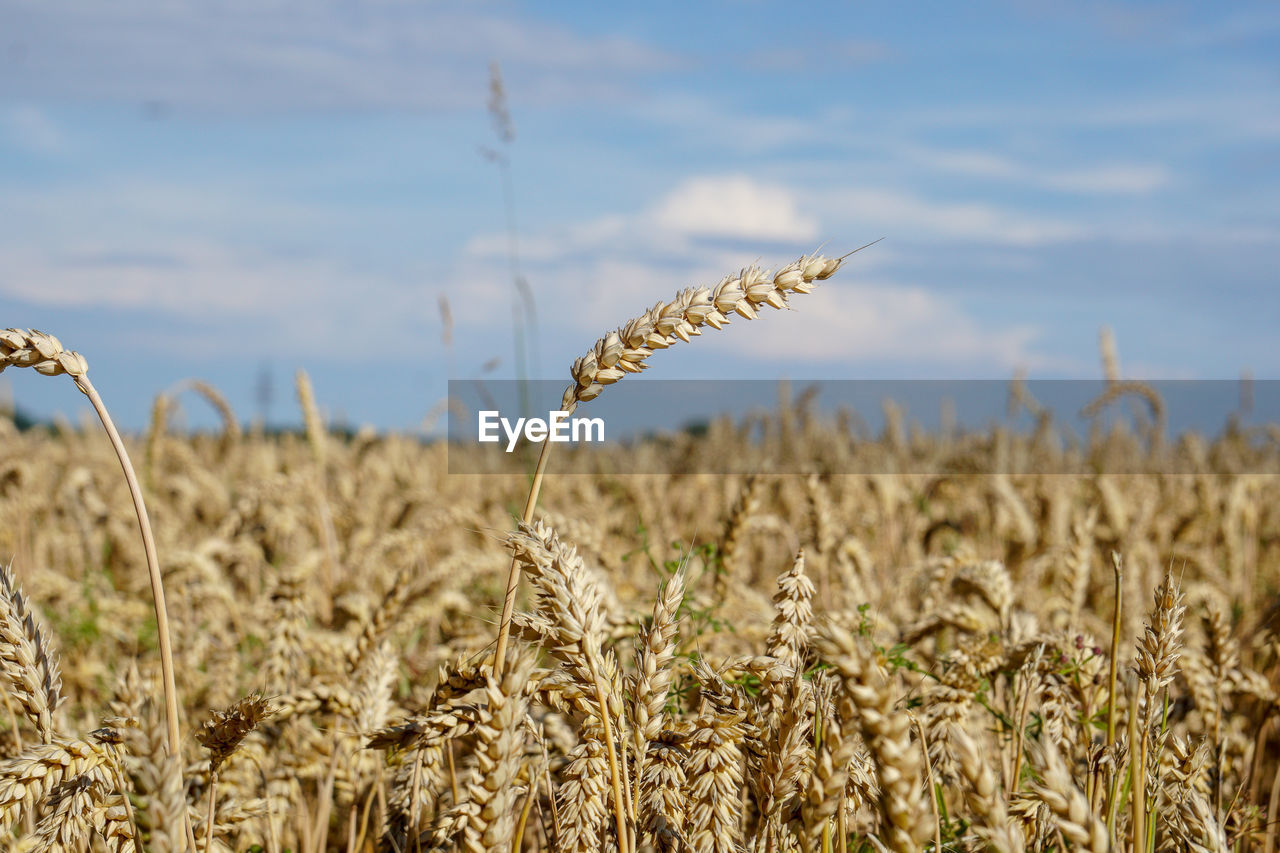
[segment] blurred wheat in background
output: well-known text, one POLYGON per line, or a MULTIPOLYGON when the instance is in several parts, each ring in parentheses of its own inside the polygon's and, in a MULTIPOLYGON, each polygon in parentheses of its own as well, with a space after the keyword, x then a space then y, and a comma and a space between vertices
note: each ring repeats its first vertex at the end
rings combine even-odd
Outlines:
MULTIPOLYGON (((305 432, 245 434, 217 389, 192 382, 225 419, 219 434, 171 434, 172 393, 161 395, 140 449, 168 605, 149 606, 145 546, 118 458, 98 432, 65 426, 22 430, 0 418, 0 657, 6 713, 0 716, 0 825, 11 850, 534 851, 1170 850, 1274 850, 1280 786, 1276 725, 1280 565, 1280 479, 1277 431, 1227 430, 1213 440, 1182 439, 1193 473, 1115 476, 1106 461, 1157 452, 1155 444, 1121 425, 1092 433, 1084 450, 1094 474, 1058 475, 1052 420, 1027 436, 993 429, 968 446, 975 471, 1000 458, 1007 473, 963 474, 953 436, 888 425, 881 437, 853 443, 846 425, 817 418, 804 399, 748 421, 716 420, 704 432, 609 453, 789 459, 804 475, 713 476, 673 461, 652 475, 548 477, 517 518, 527 475, 449 476, 445 444, 389 434, 330 432, 305 372, 298 375, 305 432), (168 609, 184 736, 172 755, 157 615, 168 609), (851 453, 874 454, 884 471, 945 457, 936 474, 838 474, 851 453)), ((604 337, 573 367, 565 404, 585 403, 663 348, 806 291, 841 265, 816 256, 768 273, 751 267, 711 288, 689 288, 604 337)), ((0 333, 0 364, 85 377, 85 360, 39 332, 0 333)), ((1111 369, 1100 405, 1136 393, 1160 425, 1160 396, 1111 369)), ((1022 382, 1013 381, 1010 398, 1035 410, 1022 382)))

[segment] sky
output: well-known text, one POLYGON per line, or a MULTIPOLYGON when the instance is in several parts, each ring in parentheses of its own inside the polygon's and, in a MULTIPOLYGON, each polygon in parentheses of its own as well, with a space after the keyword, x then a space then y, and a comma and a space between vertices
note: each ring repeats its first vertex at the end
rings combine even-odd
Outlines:
MULTIPOLYGON (((883 237, 790 311, 768 313, 654 355, 648 376, 670 379, 1004 378, 1097 378, 1099 328, 1114 329, 1123 374, 1132 378, 1280 378, 1280 292, 1280 7, 1273 3, 921 2, 429 2, 425 0, 0 0, 0 325, 44 329, 87 357, 92 378, 124 428, 143 429, 156 394, 191 376, 218 385, 242 418, 298 423, 294 371, 309 371, 320 406, 335 423, 417 430, 445 394, 448 377, 560 378, 598 336, 687 285, 710 284, 752 262, 772 269, 818 247, 837 254, 883 237), (532 322, 514 283, 502 169, 492 151, 509 162, 519 271, 534 302, 532 322), (515 138, 503 142, 488 105, 494 62, 501 75, 515 138)), ((12 369, 0 376, 0 391, 34 414, 79 416, 85 405, 70 383, 12 369)), ((182 400, 192 426, 217 422, 198 400, 182 400)))

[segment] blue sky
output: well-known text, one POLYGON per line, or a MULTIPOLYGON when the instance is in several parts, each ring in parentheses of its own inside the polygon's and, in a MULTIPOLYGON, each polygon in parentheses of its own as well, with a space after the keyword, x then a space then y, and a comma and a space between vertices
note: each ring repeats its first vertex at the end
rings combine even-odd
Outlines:
MULTIPOLYGON (((0 326, 41 327, 88 356, 94 380, 125 426, 142 427, 155 393, 190 375, 217 383, 246 420, 256 412, 255 387, 264 369, 274 378, 273 421, 297 421, 292 372, 305 366, 332 418, 396 429, 415 428, 443 393, 448 375, 471 376, 499 357, 494 376, 514 376, 511 282, 499 171, 478 149, 499 146, 486 106, 490 62, 500 63, 517 134, 510 151, 523 271, 537 299, 536 373, 554 379, 600 334, 684 285, 709 283, 753 260, 774 267, 822 244, 838 252, 885 237, 792 311, 738 324, 655 356, 650 375, 663 378, 961 378, 1098 376, 1097 330, 1114 327, 1124 372, 1133 377, 1280 378, 1275 328, 1280 306, 1280 8, 1273 3, 716 3, 426 2, 422 0, 0 1, 0 326), (442 343, 441 295, 455 317, 452 351, 442 343)), ((9 370, 0 378, 22 405, 42 415, 82 406, 70 386, 9 370)), ((209 417, 191 402, 193 424, 209 417)))

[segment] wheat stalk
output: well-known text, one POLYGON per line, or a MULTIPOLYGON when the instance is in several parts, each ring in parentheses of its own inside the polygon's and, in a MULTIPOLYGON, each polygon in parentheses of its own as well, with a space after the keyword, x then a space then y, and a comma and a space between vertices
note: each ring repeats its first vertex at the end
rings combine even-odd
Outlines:
POLYGON ((168 747, 171 755, 179 755, 181 741, 177 692, 175 680, 173 654, 163 582, 153 535, 141 489, 124 444, 103 402, 87 375, 88 365, 84 357, 73 351, 65 350, 57 337, 38 331, 11 328, 0 331, 0 373, 9 366, 30 367, 45 376, 70 375, 77 386, 88 398, 103 424, 121 465, 133 502, 145 551, 157 624, 157 639, 160 646, 167 726, 168 747))
MULTIPOLYGON (((788 293, 808 293, 839 269, 848 255, 834 259, 816 253, 784 266, 772 275, 756 266, 743 269, 737 276, 726 276, 716 287, 685 288, 669 303, 658 302, 654 307, 598 340, 589 352, 575 361, 570 371, 575 382, 563 394, 561 409, 571 414, 579 403, 594 399, 604 388, 631 373, 641 372, 654 352, 701 334, 703 326, 719 329, 728 324, 732 313, 749 320, 758 317, 758 309, 766 304, 778 310, 788 306, 788 293)), ((511 621, 520 575, 514 559, 509 570, 496 650, 496 671, 500 674, 507 647, 511 621)), ((532 522, 551 444, 544 441, 522 517, 525 524, 532 522)))
POLYGON ((240 439, 242 431, 234 411, 226 397, 214 386, 206 381, 194 378, 189 378, 179 383, 169 391, 172 396, 187 390, 192 391, 204 399, 218 414, 223 426, 223 433, 221 439, 221 448, 223 455, 240 439))

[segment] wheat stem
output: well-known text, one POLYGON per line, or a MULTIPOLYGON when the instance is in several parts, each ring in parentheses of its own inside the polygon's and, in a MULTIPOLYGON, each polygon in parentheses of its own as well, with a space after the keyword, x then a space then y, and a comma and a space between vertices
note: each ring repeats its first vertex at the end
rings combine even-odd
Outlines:
MULTIPOLYGON (((800 258, 771 275, 753 265, 735 276, 727 276, 714 288, 687 288, 668 303, 661 303, 598 340, 590 351, 574 362, 571 371, 575 384, 566 389, 560 409, 571 414, 578 404, 598 397, 606 386, 647 368, 645 361, 657 351, 700 334, 704 325, 718 330, 729 323, 729 315, 736 314, 748 320, 758 317, 757 307, 768 305, 778 310, 788 305, 788 293, 807 293, 836 272, 848 256, 872 244, 868 244, 839 258, 827 258, 819 254, 800 258)), ((514 559, 510 567, 495 656, 494 675, 501 678, 509 639, 510 623, 520 576, 519 562, 514 559)), ((522 519, 530 525, 545 471, 551 441, 544 441, 522 519)))
POLYGON ((920 746, 924 762, 925 774, 934 826, 934 845, 935 853, 941 853, 942 848, 941 835, 941 821, 937 796, 938 792, 935 788, 933 771, 924 730, 919 721, 913 713, 908 712, 907 716, 916 730, 920 740, 920 746))
MULTIPOLYGON (((509 639, 510 625, 520 578, 519 559, 513 555, 509 571, 494 661, 494 676, 496 680, 502 677, 509 639)), ((526 524, 531 524, 539 495, 552 442, 546 440, 542 445, 530 490, 521 520, 526 524)))
POLYGON ((160 649, 166 718, 167 745, 170 755, 180 756, 181 737, 173 655, 163 581, 153 534, 141 489, 125 446, 97 390, 85 374, 73 377, 77 387, 87 396, 101 420, 119 460, 133 501, 146 557, 157 624, 157 636, 160 649))
POLYGON ((607 696, 594 657, 588 656, 587 661, 591 676, 593 680, 599 707, 614 802, 614 814, 620 852, 626 853, 630 850, 628 826, 623 790, 610 720, 611 715, 607 696))
POLYGON ((204 851, 212 851, 213 832, 215 823, 216 795, 216 789, 218 773, 217 769, 212 769, 210 775, 209 793, 207 809, 207 818, 204 851))
POLYGON ((535 775, 530 785, 523 804, 514 833, 511 848, 512 853, 519 853, 522 848, 522 842, 532 808, 533 803, 536 798, 539 785, 543 771, 540 769, 535 775))
POLYGON ((1109 678, 1109 700, 1106 747, 1110 748, 1115 743, 1116 699, 1119 643, 1121 628, 1123 590, 1122 592, 1123 566, 1121 558, 1115 551, 1111 555, 1113 565, 1115 584, 1115 599, 1113 621, 1113 630, 1109 678))

